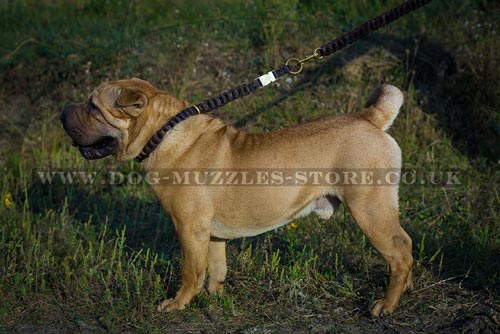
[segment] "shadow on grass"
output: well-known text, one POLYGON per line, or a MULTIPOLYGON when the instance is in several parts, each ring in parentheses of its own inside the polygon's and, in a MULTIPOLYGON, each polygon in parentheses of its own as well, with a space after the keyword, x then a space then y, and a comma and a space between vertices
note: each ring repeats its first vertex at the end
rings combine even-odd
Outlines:
POLYGON ((93 186, 77 185, 62 185, 58 184, 50 185, 43 184, 40 180, 36 180, 31 186, 27 193, 30 199, 30 208, 34 214, 41 214, 49 210, 60 211, 64 205, 69 215, 73 217, 75 221, 81 224, 89 222, 98 229, 102 229, 105 223, 110 230, 122 231, 125 227, 126 245, 134 250, 149 249, 167 259, 177 256, 179 247, 173 226, 169 218, 155 199, 144 196, 128 194, 130 189, 125 189, 125 185, 109 186, 97 189, 93 186))

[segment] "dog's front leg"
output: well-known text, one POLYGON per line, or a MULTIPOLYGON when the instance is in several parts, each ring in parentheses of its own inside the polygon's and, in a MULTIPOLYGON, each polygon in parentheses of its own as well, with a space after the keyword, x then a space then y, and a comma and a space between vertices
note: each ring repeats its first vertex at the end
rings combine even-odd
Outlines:
POLYGON ((189 221, 189 222, 173 218, 181 246, 182 254, 182 281, 181 286, 175 297, 175 298, 162 301, 157 308, 159 312, 164 311, 180 310, 184 309, 194 296, 198 294, 203 286, 205 277, 207 255, 210 239, 210 229, 205 222, 197 221, 189 221))

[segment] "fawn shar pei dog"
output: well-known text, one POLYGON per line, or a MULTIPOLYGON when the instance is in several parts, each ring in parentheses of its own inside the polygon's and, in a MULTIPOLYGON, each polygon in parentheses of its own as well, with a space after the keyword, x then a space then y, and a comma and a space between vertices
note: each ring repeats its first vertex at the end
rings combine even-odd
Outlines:
MULTIPOLYGON (((161 301, 158 311, 182 310, 199 293, 204 284, 207 264, 209 277, 206 288, 209 293, 221 293, 226 275, 226 240, 257 235, 284 225, 297 218, 315 212, 320 218, 329 219, 340 203, 344 204, 371 243, 389 264, 390 280, 385 296, 374 303, 371 312, 374 317, 393 312, 403 292, 412 285, 412 241, 400 225, 398 214, 398 175, 401 165, 401 151, 395 140, 385 132, 396 117, 403 102, 403 94, 396 87, 385 85, 375 90, 369 98, 365 109, 359 112, 334 116, 269 133, 249 134, 224 123, 221 119, 202 114, 189 117, 167 132, 159 145, 141 164, 145 172, 155 171, 159 174, 177 170, 218 171, 261 170, 260 180, 262 184, 239 185, 231 182, 222 186, 203 182, 195 186, 180 184, 152 183, 152 189, 164 209, 171 217, 180 241, 182 252, 182 283, 174 298, 161 301), (305 181, 304 176, 310 171, 349 171, 351 175, 348 183, 344 177, 341 182, 305 181), (396 170, 395 181, 380 184, 377 174, 389 170, 396 170), (284 171, 302 171, 293 182, 278 173, 284 171), (361 182, 351 179, 357 171, 366 171, 365 180, 378 182, 361 182), (265 171, 275 173, 266 179, 265 171)), ((157 89, 148 82, 136 78, 104 83, 97 87, 84 103, 66 106, 60 117, 65 130, 86 159, 96 159, 111 155, 122 161, 135 158, 152 136, 170 119, 189 104, 157 89)))

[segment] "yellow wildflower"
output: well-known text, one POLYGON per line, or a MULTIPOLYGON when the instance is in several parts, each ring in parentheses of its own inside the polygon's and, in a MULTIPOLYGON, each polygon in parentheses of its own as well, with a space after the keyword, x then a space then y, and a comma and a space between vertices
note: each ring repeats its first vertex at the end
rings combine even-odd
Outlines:
POLYGON ((10 208, 8 207, 12 206, 13 202, 12 201, 12 197, 10 192, 8 192, 5 194, 4 203, 5 207, 10 208))
POLYGON ((286 227, 287 231, 288 230, 296 229, 298 227, 298 223, 297 222, 293 222, 289 224, 286 227))

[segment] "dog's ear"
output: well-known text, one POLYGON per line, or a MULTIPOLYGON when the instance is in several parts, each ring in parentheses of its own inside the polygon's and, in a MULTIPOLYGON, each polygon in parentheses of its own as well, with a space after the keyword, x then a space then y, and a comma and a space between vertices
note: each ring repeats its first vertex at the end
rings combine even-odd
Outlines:
POLYGON ((140 91, 127 88, 123 88, 121 92, 116 101, 117 106, 119 107, 131 116, 135 117, 138 116, 141 111, 146 107, 148 103, 148 99, 146 95, 140 91))

